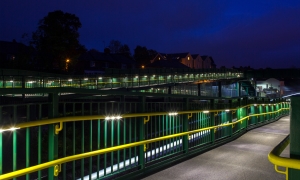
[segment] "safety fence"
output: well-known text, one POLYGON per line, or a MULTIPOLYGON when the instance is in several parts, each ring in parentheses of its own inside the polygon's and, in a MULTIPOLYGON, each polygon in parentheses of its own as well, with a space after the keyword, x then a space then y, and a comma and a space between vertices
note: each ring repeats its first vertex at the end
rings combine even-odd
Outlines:
POLYGON ((272 100, 267 99, 241 98, 222 100, 193 100, 185 98, 178 102, 147 102, 145 97, 139 97, 138 102, 59 102, 55 96, 50 96, 53 102, 41 103, 33 103, 13 105, 0 105, 0 179, 43 179, 102 179, 136 177, 146 172, 210 148, 239 136, 249 129, 273 121, 289 113, 289 103, 282 99, 272 100))

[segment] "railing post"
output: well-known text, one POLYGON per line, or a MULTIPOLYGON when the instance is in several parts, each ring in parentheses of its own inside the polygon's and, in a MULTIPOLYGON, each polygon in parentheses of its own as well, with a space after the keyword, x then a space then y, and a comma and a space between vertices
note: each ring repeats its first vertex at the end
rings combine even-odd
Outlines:
MULTIPOLYGON (((3 149, 2 151, 3 147, 2 134, 1 132, 0 135, 0 174, 1 176, 3 169, 2 171, 3 167, 3 163, 2 165, 3 161, 3 149)), ((0 106, 0 125, 3 121, 2 116, 3 111, 2 110, 2 106, 0 106)))
MULTIPOLYGON (((300 126, 300 111, 299 113, 300 105, 300 96, 292 96, 291 99, 291 104, 290 115, 291 113, 290 120, 290 158, 296 159, 300 159, 300 130, 299 132, 300 126)), ((294 169, 289 169, 288 173, 289 175, 289 180, 298 180, 300 176, 300 170, 294 169)))
MULTIPOLYGON (((17 132, 15 131, 13 131, 13 171, 16 171, 17 169, 17 132)), ((15 104, 13 107, 13 122, 16 123, 17 123, 17 107, 15 104)), ((13 178, 13 180, 16 180, 16 178, 13 178)))
MULTIPOLYGON (((51 124, 50 126, 49 124, 48 135, 48 161, 51 161, 57 159, 58 149, 57 143, 58 139, 57 135, 55 133, 55 124, 51 124)), ((49 107, 48 114, 49 118, 54 118, 58 116, 58 104, 59 100, 58 93, 49 93, 48 97, 49 107)), ((50 167, 48 170, 48 179, 56 179, 56 177, 54 175, 54 167, 50 167)))
MULTIPOLYGON (((188 114, 184 114, 183 117, 183 132, 187 132, 188 130, 188 123, 189 119, 188 118, 188 114)), ((185 135, 184 137, 183 135, 183 152, 186 153, 188 152, 188 139, 189 135, 185 135)), ((188 98, 184 98, 185 107, 184 108, 185 110, 189 110, 189 100, 188 98)))
MULTIPOLYGON (((30 165, 30 128, 26 128, 26 167, 29 167, 30 165)), ((30 121, 30 105, 27 105, 26 108, 26 120, 29 121, 30 121)), ((30 174, 27 174, 26 176, 26 180, 29 180, 30 178, 30 174)))
MULTIPOLYGON (((229 123, 232 123, 232 112, 228 112, 227 114, 229 123)), ((233 126, 231 125, 232 126, 228 126, 229 128, 229 132, 231 138, 232 134, 233 129, 232 131, 233 126)), ((233 108, 232 107, 232 100, 229 100, 229 109, 233 108)))
MULTIPOLYGON (((145 165, 145 158, 144 145, 140 145, 138 149, 138 161, 139 167, 140 169, 144 169, 145 165)), ((139 128, 139 141, 141 141, 145 140, 145 130, 144 117, 140 117, 138 122, 139 128)), ((145 96, 141 96, 139 97, 139 101, 140 105, 138 111, 140 112, 138 113, 142 113, 145 112, 145 108, 146 98, 145 96)))
MULTIPOLYGON (((214 112, 210 112, 210 126, 214 126, 215 124, 215 116, 214 112)), ((215 130, 213 129, 210 130, 211 136, 211 141, 214 145, 215 139, 215 130)), ((211 99, 210 102, 210 110, 214 110, 215 108, 214 109, 215 104, 214 99, 211 99)))
MULTIPOLYGON (((257 109, 257 105, 252 105, 251 108, 251 114, 256 114, 257 112, 256 113, 257 109)), ((252 120, 255 126, 257 123, 257 116, 252 116, 252 120)))

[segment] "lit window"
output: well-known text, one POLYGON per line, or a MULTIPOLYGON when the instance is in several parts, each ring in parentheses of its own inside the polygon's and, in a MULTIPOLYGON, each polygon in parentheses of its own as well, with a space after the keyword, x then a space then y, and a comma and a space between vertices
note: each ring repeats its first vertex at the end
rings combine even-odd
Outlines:
POLYGON ((190 57, 188 57, 188 60, 190 60, 190 57))

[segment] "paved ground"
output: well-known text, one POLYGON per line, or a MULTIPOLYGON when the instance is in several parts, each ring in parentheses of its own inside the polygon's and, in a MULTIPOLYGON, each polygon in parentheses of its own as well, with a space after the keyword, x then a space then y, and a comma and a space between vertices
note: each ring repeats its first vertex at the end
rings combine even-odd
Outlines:
MULTIPOLYGON (((284 180, 285 176, 274 171, 274 165, 268 161, 267 154, 281 141, 289 134, 289 116, 286 117, 282 118, 278 121, 250 131, 234 141, 202 154, 184 162, 178 164, 147 177, 143 180, 211 180, 284 180)), ((283 156, 288 156, 289 150, 289 145, 282 155, 283 156)))

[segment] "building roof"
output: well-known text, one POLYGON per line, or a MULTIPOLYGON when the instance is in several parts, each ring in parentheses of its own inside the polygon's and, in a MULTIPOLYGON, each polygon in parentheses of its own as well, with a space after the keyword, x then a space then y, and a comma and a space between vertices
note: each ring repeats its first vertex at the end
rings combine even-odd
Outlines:
POLYGON ((201 56, 201 57, 204 61, 210 56, 201 56))
POLYGON ((184 57, 188 56, 189 53, 187 52, 185 53, 180 53, 168 54, 165 56, 169 59, 175 59, 186 58, 184 57))
POLYGON ((193 59, 195 59, 199 56, 201 55, 198 54, 193 54, 191 55, 193 59))

